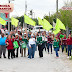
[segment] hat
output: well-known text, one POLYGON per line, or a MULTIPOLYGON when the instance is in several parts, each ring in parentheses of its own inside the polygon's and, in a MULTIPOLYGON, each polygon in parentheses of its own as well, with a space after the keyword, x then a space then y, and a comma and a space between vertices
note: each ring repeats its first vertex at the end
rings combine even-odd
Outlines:
POLYGON ((25 32, 24 35, 26 34, 25 32))
POLYGON ((31 36, 34 36, 32 33, 31 36))
POLYGON ((19 33, 21 30, 18 30, 19 33))
POLYGON ((17 33, 16 33, 15 36, 19 34, 17 33))

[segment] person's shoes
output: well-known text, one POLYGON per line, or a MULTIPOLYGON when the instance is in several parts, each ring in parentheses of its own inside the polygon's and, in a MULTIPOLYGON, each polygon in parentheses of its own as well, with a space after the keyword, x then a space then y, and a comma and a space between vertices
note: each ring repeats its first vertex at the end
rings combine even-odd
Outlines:
POLYGON ((9 57, 8 59, 10 59, 9 57))
POLYGON ((67 58, 69 59, 69 55, 67 58))
POLYGON ((28 57, 28 61, 30 59, 32 59, 28 57))
POLYGON ((16 57, 17 58, 18 58, 17 54, 16 57))
POLYGON ((3 57, 6 58, 6 56, 3 57))
POLYGON ((22 55, 21 57, 23 57, 22 55))
POLYGON ((71 56, 70 57, 71 59, 71 56))
POLYGON ((25 55, 24 57, 26 57, 25 55))
POLYGON ((10 58, 13 59, 13 57, 10 58))
POLYGON ((60 57, 55 57, 58 58, 60 57))
POLYGON ((15 56, 12 57, 15 58, 15 56))
POLYGON ((48 53, 49 55, 49 52, 48 53))
POLYGON ((52 52, 51 53, 52 55, 52 52))
POLYGON ((0 58, 1 58, 1 57, 0 56, 0 58))

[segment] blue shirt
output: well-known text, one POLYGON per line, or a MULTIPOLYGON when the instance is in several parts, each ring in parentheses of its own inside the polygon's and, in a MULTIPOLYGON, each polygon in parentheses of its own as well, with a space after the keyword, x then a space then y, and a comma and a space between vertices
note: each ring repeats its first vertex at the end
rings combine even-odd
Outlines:
POLYGON ((6 45, 5 40, 6 42, 6 37, 4 37, 2 38, 1 36, 0 41, 0 45, 6 45))

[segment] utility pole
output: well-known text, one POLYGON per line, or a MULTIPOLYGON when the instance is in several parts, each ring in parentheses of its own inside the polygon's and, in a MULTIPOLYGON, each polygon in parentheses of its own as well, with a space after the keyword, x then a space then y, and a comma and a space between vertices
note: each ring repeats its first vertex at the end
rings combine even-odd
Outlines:
MULTIPOLYGON (((25 14, 27 14, 27 1, 25 1, 25 14)), ((27 27, 27 24, 25 22, 25 27, 27 27)))
MULTIPOLYGON (((10 14, 8 14, 8 30, 10 33, 10 14)), ((10 0, 8 0, 8 3, 10 3, 10 0)))
POLYGON ((50 11, 49 13, 49 23, 50 21, 50 11))
POLYGON ((58 0, 56 0, 56 18, 58 18, 58 0))

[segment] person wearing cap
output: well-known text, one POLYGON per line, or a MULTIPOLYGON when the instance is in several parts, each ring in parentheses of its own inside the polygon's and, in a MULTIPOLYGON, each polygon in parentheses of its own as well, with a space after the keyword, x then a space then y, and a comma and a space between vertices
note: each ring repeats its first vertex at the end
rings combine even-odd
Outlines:
POLYGON ((64 35, 61 30, 60 31, 57 35, 58 38, 60 42, 59 43, 59 48, 60 50, 61 40, 60 35, 64 35))
POLYGON ((62 54, 64 51, 64 47, 66 50, 66 54, 67 52, 67 38, 65 33, 63 38, 62 36, 61 42, 62 48, 62 54))
POLYGON ((56 36, 53 42, 54 51, 56 52, 56 56, 58 59, 59 55, 58 53, 59 49, 59 40, 57 36, 56 36))
MULTIPOLYGON (((20 42, 21 38, 18 34, 17 32, 15 35, 15 36, 14 40, 17 41, 19 46, 20 46, 19 40, 20 42)), ((18 57, 18 49, 20 48, 17 48, 16 51, 16 57, 18 57)))
POLYGON ((71 41, 72 43, 71 39, 71 35, 69 34, 67 41, 68 49, 68 57, 66 58, 71 58, 71 41))
POLYGON ((45 31, 43 32, 42 33, 42 38, 44 42, 44 47, 46 52, 46 50, 47 40, 45 31))
POLYGON ((28 56, 29 59, 34 58, 35 53, 36 45, 35 39, 33 34, 31 34, 31 38, 29 40, 29 58, 28 56))
POLYGON ((11 35, 8 35, 7 39, 6 38, 7 50, 8 50, 8 59, 10 59, 10 56, 11 56, 11 58, 13 59, 13 39, 11 38, 11 35), (11 55, 10 55, 11 54, 11 55))
POLYGON ((49 48, 51 48, 51 55, 52 53, 52 47, 53 41, 53 37, 51 33, 50 32, 47 38, 47 43, 48 55, 49 53, 49 48))
POLYGON ((28 38, 25 32, 23 38, 22 36, 22 41, 21 52, 21 57, 23 57, 23 49, 24 51, 24 57, 26 57, 26 48, 27 47, 23 46, 23 44, 27 46, 28 42, 28 38))

